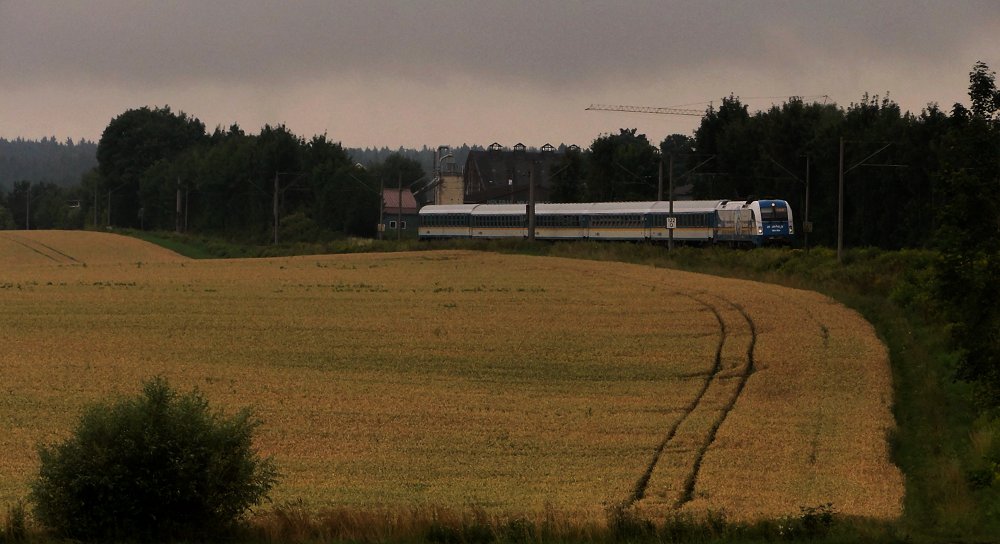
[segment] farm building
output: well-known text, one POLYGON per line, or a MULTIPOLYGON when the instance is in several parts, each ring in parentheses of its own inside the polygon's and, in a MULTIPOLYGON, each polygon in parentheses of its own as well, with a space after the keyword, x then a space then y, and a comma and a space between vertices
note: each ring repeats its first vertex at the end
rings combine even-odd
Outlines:
POLYGON ((381 217, 380 231, 391 237, 396 235, 398 228, 399 234, 406 236, 409 231, 415 237, 418 217, 418 207, 413 194, 410 189, 386 188, 383 191, 383 205, 381 217))
POLYGON ((548 143, 539 150, 529 150, 520 142, 510 150, 495 142, 485 150, 474 150, 469 153, 463 172, 464 204, 483 204, 526 203, 529 198, 529 184, 533 173, 535 181, 535 200, 539 202, 547 201, 551 185, 549 176, 564 156, 548 143))

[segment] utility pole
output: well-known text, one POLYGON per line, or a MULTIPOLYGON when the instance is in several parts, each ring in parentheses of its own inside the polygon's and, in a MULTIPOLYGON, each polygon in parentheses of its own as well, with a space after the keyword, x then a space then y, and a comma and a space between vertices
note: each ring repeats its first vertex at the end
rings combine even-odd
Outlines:
POLYGON ((273 217, 274 221, 273 242, 277 246, 278 240, 279 214, 279 174, 276 170, 274 181, 273 206, 273 217))
POLYGON ((809 249, 808 236, 812 226, 809 220, 810 181, 810 158, 808 154, 806 156, 805 200, 804 207, 804 223, 803 221, 804 241, 805 250, 808 254, 809 249))
POLYGON ((385 206, 384 193, 384 177, 380 176, 379 199, 379 217, 377 229, 377 240, 383 240, 384 232, 384 210, 385 206))
POLYGON ((844 139, 842 136, 839 141, 839 163, 838 186, 838 226, 837 249, 837 257, 838 263, 842 263, 843 241, 843 222, 844 200, 844 139))
POLYGON ((663 191, 663 160, 661 154, 658 166, 658 180, 657 201, 662 201, 663 191))
POLYGON ((175 230, 178 234, 182 232, 182 202, 181 181, 179 175, 177 178, 176 200, 175 207, 175 230))
MULTIPOLYGON (((673 155, 671 152, 669 159, 669 173, 668 177, 669 181, 669 209, 668 218, 674 218, 674 206, 673 183, 673 155)), ((674 229, 668 229, 668 252, 672 252, 674 244, 673 237, 674 239, 674 229)), ((661 177, 662 179, 662 157, 661 160, 660 167, 661 177)))
POLYGON ((26 217, 25 230, 30 230, 30 181, 28 181, 26 189, 26 217))
POLYGON ((397 217, 396 226, 397 236, 396 238, 398 242, 401 238, 401 231, 402 189, 402 172, 400 171, 398 175, 398 188, 397 217))
POLYGON ((536 164, 533 160, 530 164, 529 179, 529 195, 527 207, 527 216, 528 240, 533 242, 535 239, 535 175, 536 164))

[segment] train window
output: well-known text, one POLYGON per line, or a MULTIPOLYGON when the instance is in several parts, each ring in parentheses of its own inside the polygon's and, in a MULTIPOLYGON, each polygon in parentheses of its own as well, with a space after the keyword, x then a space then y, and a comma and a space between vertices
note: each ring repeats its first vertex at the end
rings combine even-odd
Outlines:
POLYGON ((773 204, 769 206, 761 206, 761 219, 764 221, 788 221, 787 207, 784 205, 779 205, 773 204))
POLYGON ((682 214, 678 215, 677 227, 697 228, 701 228, 708 225, 708 217, 706 214, 692 213, 687 214, 682 214))
POLYGON ((591 218, 591 227, 636 228, 642 227, 643 223, 642 219, 643 215, 633 214, 626 215, 620 214, 612 214, 608 215, 596 215, 591 218))
MULTIPOLYGON (((462 215, 454 214, 442 214, 440 215, 431 215, 421 216, 420 219, 421 224, 428 227, 443 227, 464 226, 464 218, 462 215)), ((405 222, 401 222, 401 228, 406 229, 405 222)))
POLYGON ((489 216, 473 216, 473 226, 491 228, 515 228, 523 226, 524 222, 524 217, 519 215, 493 215, 489 216))
POLYGON ((540 215, 536 217, 536 225, 544 227, 580 227, 580 217, 575 215, 540 215))

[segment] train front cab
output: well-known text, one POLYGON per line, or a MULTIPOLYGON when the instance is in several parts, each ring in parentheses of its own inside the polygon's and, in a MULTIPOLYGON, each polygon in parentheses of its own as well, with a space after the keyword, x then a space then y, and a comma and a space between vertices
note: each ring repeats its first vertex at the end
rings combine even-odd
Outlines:
POLYGON ((783 200, 773 200, 767 199, 753 202, 751 206, 754 210, 758 219, 755 236, 755 245, 786 245, 791 244, 794 233, 794 227, 792 211, 787 202, 783 200))

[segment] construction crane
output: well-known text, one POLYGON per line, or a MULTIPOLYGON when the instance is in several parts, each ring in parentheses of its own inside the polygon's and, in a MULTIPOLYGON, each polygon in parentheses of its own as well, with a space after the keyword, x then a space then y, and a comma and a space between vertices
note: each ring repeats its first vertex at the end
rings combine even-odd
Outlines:
POLYGON ((667 107, 650 107, 642 106, 612 105, 592 104, 584 110, 589 111, 612 111, 642 113, 666 114, 679 115, 702 116, 706 113, 702 110, 667 107))

